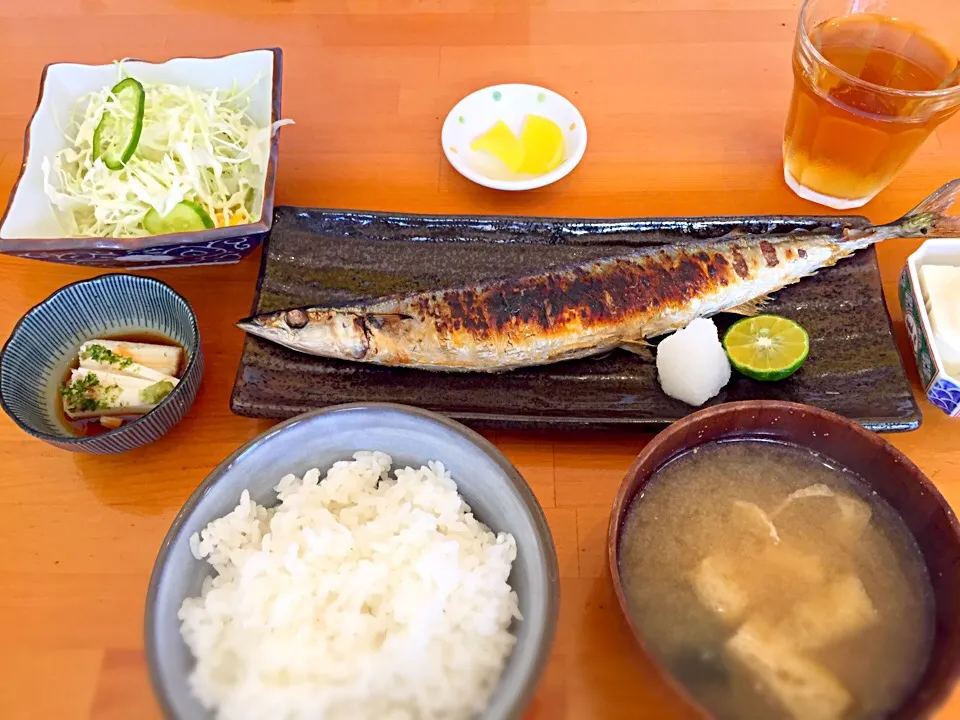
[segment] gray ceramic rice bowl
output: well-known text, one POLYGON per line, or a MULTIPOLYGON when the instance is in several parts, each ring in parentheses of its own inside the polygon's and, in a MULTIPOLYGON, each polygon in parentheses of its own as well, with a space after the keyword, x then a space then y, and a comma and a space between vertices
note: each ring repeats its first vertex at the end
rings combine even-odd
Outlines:
POLYGON ((529 486, 504 456, 484 438, 456 422, 425 410, 390 404, 355 404, 329 407, 282 422, 242 447, 217 467, 192 494, 176 518, 161 547, 149 585, 145 618, 145 644, 151 679, 166 716, 180 720, 211 718, 190 692, 188 678, 193 666, 193 656, 181 637, 178 611, 185 598, 200 596, 203 580, 213 572, 208 564, 194 558, 188 545, 191 535, 235 508, 245 488, 253 501, 270 507, 276 503, 275 484, 289 472, 299 476, 313 467, 324 473, 338 460, 348 460, 359 450, 380 450, 392 456, 393 467, 420 466, 432 460, 443 462, 475 516, 495 532, 506 531, 515 536, 518 552, 509 580, 518 597, 522 618, 510 628, 518 640, 482 719, 519 718, 532 698, 549 656, 557 622, 559 605, 559 581, 556 552, 544 515, 529 486))

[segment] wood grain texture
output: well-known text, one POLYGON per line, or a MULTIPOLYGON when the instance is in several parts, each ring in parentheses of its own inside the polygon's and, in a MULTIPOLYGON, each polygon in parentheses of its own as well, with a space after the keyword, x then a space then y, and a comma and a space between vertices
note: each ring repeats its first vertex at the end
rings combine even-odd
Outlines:
MULTIPOLYGON (((231 0, 35 0, 0 3, 0 45, 7 50, 0 78, 0 193, 6 194, 20 167, 24 126, 34 106, 42 66, 51 61, 106 62, 129 55, 158 61, 175 55, 216 54, 275 44, 284 48, 284 112, 298 123, 283 130, 277 203, 414 212, 608 216, 824 212, 790 193, 781 180, 780 142, 790 88, 790 51, 799 0, 231 0), (590 145, 580 167, 559 184, 526 194, 502 194, 472 185, 449 168, 439 148, 440 125, 449 106, 482 84, 509 81, 542 83, 573 99, 589 124, 590 145)), ((6 719, 159 718, 147 681, 142 651, 143 599, 154 555, 176 511, 211 467, 270 423, 231 416, 227 406, 243 339, 231 324, 251 308, 258 257, 235 266, 150 272, 179 290, 196 308, 203 333, 207 372, 193 411, 169 436, 155 446, 114 458, 68 455, 29 438, 0 416, 0 499, 6 511, 0 530, 0 714, 6 719)), ((602 564, 605 521, 624 471, 648 438, 639 435, 490 433, 530 481, 545 509, 557 542, 563 579, 561 618, 553 658, 528 717, 534 720, 692 717, 631 647, 602 564)), ((941 126, 891 187, 861 212, 881 222, 899 215, 960 170, 960 119, 941 126)), ((925 425, 918 431, 888 438, 926 471, 954 507, 960 506, 959 425, 921 399, 925 425)), ((0 259, 0 337, 6 337, 21 314, 58 288, 98 272, 22 260, 0 259)), ((920 393, 895 294, 897 276, 915 242, 892 242, 879 249, 885 288, 912 382, 920 393)), ((938 717, 960 717, 960 693, 956 693, 938 717)), ((953 0, 930 0, 955 13, 953 0)))

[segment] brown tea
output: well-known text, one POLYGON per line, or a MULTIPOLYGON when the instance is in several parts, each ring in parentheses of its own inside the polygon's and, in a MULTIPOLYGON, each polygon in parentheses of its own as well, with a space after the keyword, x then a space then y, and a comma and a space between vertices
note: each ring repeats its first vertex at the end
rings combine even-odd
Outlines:
POLYGON ((957 110, 960 95, 917 95, 956 86, 960 80, 954 73, 959 59, 915 24, 880 14, 866 13, 825 20, 807 33, 811 44, 830 65, 825 64, 800 41, 793 62, 795 83, 785 131, 784 158, 787 180, 814 194, 851 202, 847 205, 831 204, 835 207, 853 207, 869 200, 889 182, 934 129, 957 110))

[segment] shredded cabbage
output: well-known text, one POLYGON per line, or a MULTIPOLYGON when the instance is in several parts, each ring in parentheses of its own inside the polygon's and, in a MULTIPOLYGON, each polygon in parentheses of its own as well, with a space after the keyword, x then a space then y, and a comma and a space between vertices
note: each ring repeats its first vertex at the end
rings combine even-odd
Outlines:
POLYGON ((163 217, 184 199, 202 206, 219 227, 255 222, 253 203, 257 191, 262 188, 272 133, 292 120, 283 120, 261 129, 248 117, 249 91, 240 89, 204 91, 165 83, 142 83, 146 94, 141 136, 135 153, 122 170, 111 170, 99 159, 93 159, 93 137, 111 94, 110 88, 90 93, 78 100, 68 127, 64 129, 69 146, 42 162, 45 191, 71 235, 125 238, 149 235, 142 222, 152 207, 163 217))

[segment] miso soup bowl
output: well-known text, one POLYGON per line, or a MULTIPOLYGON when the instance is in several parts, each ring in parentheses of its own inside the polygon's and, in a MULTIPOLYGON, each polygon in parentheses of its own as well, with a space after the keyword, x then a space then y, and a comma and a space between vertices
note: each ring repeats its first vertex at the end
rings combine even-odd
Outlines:
POLYGON ((717 441, 757 439, 779 441, 819 452, 856 473, 903 518, 918 544, 928 568, 936 602, 934 642, 926 670, 910 695, 887 717, 901 719, 927 717, 946 700, 960 675, 960 530, 956 516, 940 493, 915 464, 881 437, 840 416, 813 407, 780 401, 745 401, 703 409, 670 426, 647 445, 629 469, 617 495, 611 514, 608 535, 608 562, 620 609, 639 647, 684 701, 706 718, 712 715, 694 700, 678 680, 646 650, 644 635, 631 619, 619 571, 620 544, 626 512, 657 471, 677 457, 700 446, 717 441))

